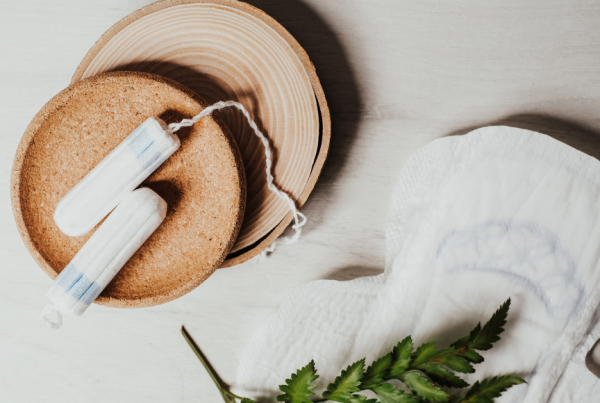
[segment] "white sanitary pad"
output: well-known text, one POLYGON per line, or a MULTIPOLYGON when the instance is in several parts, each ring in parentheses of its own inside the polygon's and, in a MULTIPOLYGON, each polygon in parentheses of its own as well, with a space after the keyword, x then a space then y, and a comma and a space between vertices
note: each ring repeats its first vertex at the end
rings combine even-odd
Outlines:
POLYGON ((407 162, 401 172, 394 195, 387 236, 387 266, 383 275, 344 282, 321 280, 300 287, 284 302, 279 311, 261 326, 249 343, 241 361, 235 390, 250 397, 272 398, 280 392, 276 389, 291 374, 314 358, 320 377, 317 382, 319 392, 349 364, 366 356, 367 363, 384 354, 409 333, 417 344, 436 339, 440 348, 468 333, 479 321, 485 322, 506 298, 512 298, 512 305, 501 341, 484 354, 485 362, 475 365, 476 372, 465 377, 468 383, 493 375, 515 374, 527 379, 528 385, 515 386, 495 401, 507 403, 569 402, 596 401, 600 380, 585 368, 584 357, 600 334, 600 326, 596 326, 597 309, 600 302, 600 162, 552 138, 535 132, 506 127, 486 127, 462 136, 439 139, 417 151, 407 162))
POLYGON ((160 118, 150 117, 139 126, 91 171, 72 189, 64 196, 58 204, 54 214, 54 220, 62 232, 70 236, 80 236, 90 231, 109 213, 133 190, 139 185, 180 147, 180 140, 176 135, 169 131, 166 124, 160 118))

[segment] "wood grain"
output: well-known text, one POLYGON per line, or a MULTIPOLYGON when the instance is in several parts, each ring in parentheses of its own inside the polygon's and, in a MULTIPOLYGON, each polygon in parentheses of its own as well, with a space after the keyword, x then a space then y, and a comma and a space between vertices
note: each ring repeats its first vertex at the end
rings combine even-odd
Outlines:
MULTIPOLYGON (((263 133, 269 138, 274 154, 273 172, 277 186, 289 194, 301 207, 318 177, 329 143, 329 121, 326 103, 313 67, 302 49, 280 25, 259 10, 237 1, 181 1, 166 0, 140 10, 113 26, 88 53, 74 75, 72 82, 107 71, 124 70, 142 71, 162 75, 185 85, 199 94, 210 103, 232 99, 243 103, 254 117, 263 133), (326 115, 325 136, 321 135, 319 113, 326 115), (315 166, 318 150, 320 159, 315 166)), ((245 219, 237 241, 225 266, 240 263, 260 253, 282 232, 292 219, 287 204, 267 189, 264 148, 242 115, 233 110, 220 112, 234 135, 241 150, 247 176, 248 196, 245 219)))
MULTIPOLYGON (((600 139, 600 41, 600 3, 591 1, 513 0, 486 2, 475 0, 246 0, 280 22, 306 50, 318 73, 331 108, 333 131, 330 153, 318 182, 302 210, 310 219, 298 244, 281 247, 267 260, 256 259, 217 272, 193 292, 167 304, 137 310, 112 309, 94 304, 79 321, 68 318, 59 333, 41 327, 36 318, 47 299, 45 294, 51 282, 28 253, 16 229, 8 195, 10 170, 19 140, 35 113, 53 96, 68 85, 79 62, 109 27, 154 0, 31 0, 0 3, 0 50, 3 57, 0 66, 0 112, 4 128, 0 135, 0 183, 5 195, 0 198, 0 265, 3 274, 0 284, 0 389, 3 400, 14 402, 69 402, 190 403, 223 401, 221 396, 181 336, 178 328, 184 323, 222 379, 229 384, 235 384, 239 359, 256 327, 271 315, 293 289, 317 279, 345 280, 380 273, 385 266, 385 234, 388 210, 399 170, 413 152, 435 138, 490 124, 509 124, 542 132, 559 131, 562 138, 600 139)), ((593 397, 575 396, 573 402, 595 401, 593 397)), ((588 373, 583 359, 577 371, 588 373)))
MULTIPOLYGON (((84 236, 70 237, 60 231, 53 218, 57 203, 86 175, 137 127, 150 116, 158 116, 170 124, 191 112, 207 106, 206 102, 182 85, 160 76, 137 72, 114 72, 98 75, 75 83, 50 100, 34 118, 20 142, 15 158, 11 179, 11 198, 18 229, 30 253, 46 273, 54 278, 62 271, 100 225, 84 236)), ((241 157, 234 140, 226 125, 215 115, 202 118, 195 126, 177 131, 182 146, 143 183, 164 198, 168 205, 167 216, 159 227, 116 275, 95 302, 114 307, 140 307, 161 304, 184 295, 206 280, 222 263, 235 241, 242 222, 245 203, 245 179, 241 157)))

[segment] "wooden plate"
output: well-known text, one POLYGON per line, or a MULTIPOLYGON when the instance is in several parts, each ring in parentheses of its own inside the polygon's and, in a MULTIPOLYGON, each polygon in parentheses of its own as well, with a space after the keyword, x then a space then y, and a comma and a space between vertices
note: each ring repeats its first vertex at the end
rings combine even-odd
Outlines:
MULTIPOLYGON (((210 103, 231 99, 241 102, 249 109, 275 150, 274 176, 277 185, 295 199, 299 207, 303 205, 313 188, 325 160, 329 145, 330 131, 329 113, 323 92, 313 66, 305 52, 284 28, 263 12, 245 3, 232 0, 192 1, 166 0, 141 9, 122 20, 105 33, 84 58, 73 78, 73 82, 104 72, 120 70, 150 72, 173 79, 195 91, 210 103)), ((231 130, 240 148, 246 171, 248 191, 246 214, 238 239, 224 266, 240 263, 259 254, 285 229, 292 219, 287 204, 268 190, 266 182, 264 149, 247 124, 243 116, 235 111, 227 111, 220 114, 231 130)))
MULTIPOLYGON (((76 83, 55 96, 33 119, 20 142, 15 159, 11 179, 11 198, 18 229, 30 253, 47 274, 55 278, 81 248, 94 231, 80 237, 70 237, 62 233, 54 223, 53 214, 59 200, 128 135, 149 116, 159 116, 169 124, 207 106, 206 102, 187 88, 169 79, 144 73, 116 72, 99 75, 76 83)), ((245 199, 245 179, 241 157, 231 133, 218 114, 204 118, 192 127, 177 131, 182 143, 181 148, 153 173, 143 184, 156 192, 168 202, 167 217, 157 230, 125 265, 96 301, 100 304, 117 307, 139 307, 156 305, 176 298, 194 289, 220 266, 236 240, 243 218, 245 199)))

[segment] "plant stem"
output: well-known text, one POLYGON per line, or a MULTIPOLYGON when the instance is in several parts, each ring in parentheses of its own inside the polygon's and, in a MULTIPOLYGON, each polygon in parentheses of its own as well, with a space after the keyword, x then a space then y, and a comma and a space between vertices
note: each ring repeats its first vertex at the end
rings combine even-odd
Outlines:
POLYGON ((202 353, 187 331, 183 325, 181 331, 184 337, 204 367, 219 390, 225 402, 226 403, 232 403, 230 398, 237 399, 244 399, 226 390, 225 390, 217 378, 216 374, 212 370, 208 364, 205 360, 202 353))
POLYGON ((241 400, 244 398, 239 396, 238 396, 224 389, 222 389, 224 393, 230 396, 231 397, 236 398, 241 400))

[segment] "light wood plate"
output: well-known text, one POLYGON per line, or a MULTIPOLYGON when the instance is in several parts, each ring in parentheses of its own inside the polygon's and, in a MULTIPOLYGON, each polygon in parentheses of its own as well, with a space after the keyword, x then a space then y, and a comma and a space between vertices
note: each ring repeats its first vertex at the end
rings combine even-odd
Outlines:
MULTIPOLYGON (((60 231, 52 218, 56 205, 64 195, 149 116, 159 116, 169 124, 209 105, 189 89, 164 77, 136 72, 114 72, 79 81, 61 92, 46 104, 29 125, 18 147, 11 177, 11 200, 18 229, 30 253, 45 272, 54 279, 58 275, 95 231, 79 237, 69 237, 60 231)), ((139 307, 156 305, 176 298, 194 289, 220 266, 234 243, 242 223, 245 200, 245 179, 241 157, 231 133, 217 114, 203 118, 191 128, 183 128, 177 132, 182 144, 179 150, 155 171, 143 184, 155 191, 168 202, 166 219, 119 272, 95 302, 114 307, 139 307)))
MULTIPOLYGON (((120 70, 149 72, 170 78, 190 88, 210 103, 232 99, 244 104, 269 139, 275 155, 274 174, 276 184, 296 200, 300 208, 312 190, 326 158, 330 136, 329 110, 313 65, 302 48, 284 28, 263 12, 245 3, 232 0, 193 1, 165 0, 139 10, 118 23, 105 33, 84 58, 73 78, 73 82, 104 72, 120 70)), ((223 111, 221 115, 231 130, 241 151, 247 176, 248 196, 245 218, 237 241, 223 266, 229 266, 248 260, 263 251, 287 226, 293 218, 286 204, 268 190, 265 177, 265 159, 263 147, 247 124, 243 116, 235 111, 223 111)))

